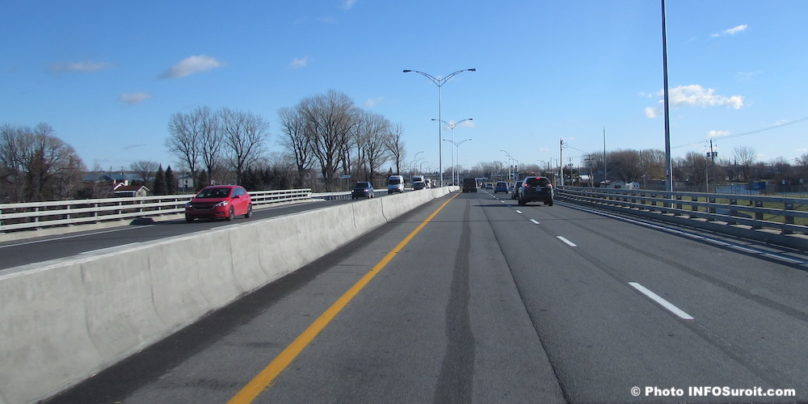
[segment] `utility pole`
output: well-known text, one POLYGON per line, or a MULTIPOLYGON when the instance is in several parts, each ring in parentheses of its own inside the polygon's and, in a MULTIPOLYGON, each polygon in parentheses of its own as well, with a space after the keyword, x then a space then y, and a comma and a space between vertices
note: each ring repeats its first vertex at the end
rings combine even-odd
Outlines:
POLYGON ((560 176, 560 184, 563 188, 564 184, 564 180, 563 163, 563 148, 564 142, 563 144, 563 139, 560 139, 560 156, 559 160, 560 176))
POLYGON ((713 141, 714 140, 710 139, 710 151, 708 154, 709 159, 710 157, 710 161, 706 161, 706 192, 709 193, 709 167, 711 164, 714 165, 714 161, 715 157, 718 153, 714 151, 713 146, 713 141))
POLYGON ((607 176, 607 171, 606 150, 606 144, 605 131, 605 127, 603 127, 603 153, 604 173, 604 182, 606 182, 608 177, 607 176))

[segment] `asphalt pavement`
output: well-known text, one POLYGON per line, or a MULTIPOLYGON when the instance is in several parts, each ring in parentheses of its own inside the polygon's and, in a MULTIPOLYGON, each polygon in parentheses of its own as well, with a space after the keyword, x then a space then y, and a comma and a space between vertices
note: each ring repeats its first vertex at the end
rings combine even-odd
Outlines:
POLYGON ((55 398, 53 402, 242 402, 244 387, 258 376, 276 373, 256 391, 256 402, 436 402, 544 402, 775 401, 779 398, 759 396, 769 389, 794 389, 795 395, 781 401, 808 401, 808 275, 802 255, 724 238, 719 245, 714 236, 601 214, 564 204, 519 206, 506 196, 481 192, 446 196, 424 206, 240 300, 55 398), (734 396, 698 393, 703 386, 737 389, 734 396), (444 202, 445 207, 424 223, 444 202))
POLYGON ((221 220, 198 220, 189 224, 183 219, 159 221, 132 221, 131 225, 58 235, 54 235, 0 243, 0 270, 18 266, 74 256, 80 254, 116 247, 198 232, 204 232, 217 227, 238 225, 245 222, 259 220, 352 202, 351 198, 300 203, 275 207, 268 207, 254 210, 251 218, 238 217, 232 222, 221 220))

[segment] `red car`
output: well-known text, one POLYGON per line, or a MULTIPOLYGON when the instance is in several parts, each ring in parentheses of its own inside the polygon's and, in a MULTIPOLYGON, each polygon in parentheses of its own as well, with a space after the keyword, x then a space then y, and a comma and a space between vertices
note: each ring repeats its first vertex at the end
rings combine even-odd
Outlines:
POLYGON ((197 218, 223 219, 232 220, 238 215, 243 215, 248 219, 252 214, 252 202, 250 196, 242 186, 232 185, 217 185, 204 188, 189 202, 185 206, 185 217, 187 222, 191 222, 197 218))

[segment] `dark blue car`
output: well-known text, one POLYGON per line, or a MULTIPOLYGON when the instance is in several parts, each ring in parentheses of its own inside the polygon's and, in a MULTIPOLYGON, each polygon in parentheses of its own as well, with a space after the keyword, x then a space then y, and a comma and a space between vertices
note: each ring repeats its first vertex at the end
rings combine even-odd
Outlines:
POLYGON ((355 184, 353 188, 351 193, 352 199, 365 198, 375 198, 373 187, 371 183, 366 181, 360 181, 355 184))
POLYGON ((509 192, 508 187, 506 182, 500 181, 501 182, 497 182, 494 189, 494 193, 502 192, 507 194, 509 192))

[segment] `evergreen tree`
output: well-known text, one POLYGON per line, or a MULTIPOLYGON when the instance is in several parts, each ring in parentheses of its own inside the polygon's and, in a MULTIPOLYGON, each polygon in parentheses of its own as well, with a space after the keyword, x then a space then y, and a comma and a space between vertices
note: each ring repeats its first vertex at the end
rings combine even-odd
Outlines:
POLYGON ((197 178, 196 183, 194 184, 196 189, 199 190, 209 185, 209 181, 208 179, 207 172, 203 170, 201 170, 197 178))
POLYGON ((259 190, 261 189, 260 178, 257 172, 251 168, 248 168, 243 172, 241 181, 239 185, 244 186, 248 191, 259 190))
POLYGON ((166 177, 162 167, 162 165, 160 165, 155 175, 152 191, 153 195, 166 195, 166 177))
POLYGON ((177 180, 175 177, 170 165, 166 168, 165 174, 165 179, 166 195, 173 195, 177 193, 177 186, 178 188, 177 180))

